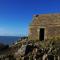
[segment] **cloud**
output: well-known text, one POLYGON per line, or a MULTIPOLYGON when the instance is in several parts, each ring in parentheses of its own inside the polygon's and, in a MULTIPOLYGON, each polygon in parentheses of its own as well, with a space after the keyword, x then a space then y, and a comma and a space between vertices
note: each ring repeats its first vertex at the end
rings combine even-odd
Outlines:
POLYGON ((10 33, 6 30, 8 29, 2 28, 0 26, 0 34, 1 36, 10 35, 10 33))
POLYGON ((0 27, 0 36, 18 36, 21 35, 17 32, 19 31, 14 31, 12 28, 11 30, 9 29, 0 27))
POLYGON ((0 36, 28 36, 28 30, 26 28, 22 28, 21 26, 21 28, 17 28, 16 26, 16 28, 8 27, 1 27, 0 25, 0 36))

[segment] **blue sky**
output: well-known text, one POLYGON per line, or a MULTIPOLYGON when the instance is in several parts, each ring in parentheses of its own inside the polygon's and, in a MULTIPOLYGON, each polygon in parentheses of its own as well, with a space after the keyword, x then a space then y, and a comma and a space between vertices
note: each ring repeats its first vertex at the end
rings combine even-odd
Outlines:
POLYGON ((60 0, 0 0, 0 36, 24 36, 28 35, 28 27, 30 23, 32 20, 32 16, 35 14, 41 14, 54 13, 60 13, 60 0))

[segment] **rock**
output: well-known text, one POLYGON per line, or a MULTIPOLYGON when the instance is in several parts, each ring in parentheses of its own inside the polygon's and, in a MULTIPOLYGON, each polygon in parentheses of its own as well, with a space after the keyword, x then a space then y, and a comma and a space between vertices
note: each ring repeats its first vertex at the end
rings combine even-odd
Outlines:
POLYGON ((20 49, 19 48, 17 52, 15 52, 15 56, 21 55, 19 56, 24 56, 26 48, 26 45, 22 45, 20 49))

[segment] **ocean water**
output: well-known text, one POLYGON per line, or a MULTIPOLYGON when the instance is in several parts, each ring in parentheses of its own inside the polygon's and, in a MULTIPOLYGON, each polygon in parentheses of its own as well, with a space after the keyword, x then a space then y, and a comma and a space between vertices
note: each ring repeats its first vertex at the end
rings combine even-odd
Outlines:
POLYGON ((14 36, 0 36, 0 43, 6 44, 10 44, 9 45, 13 43, 14 43, 20 39, 20 37, 14 36))

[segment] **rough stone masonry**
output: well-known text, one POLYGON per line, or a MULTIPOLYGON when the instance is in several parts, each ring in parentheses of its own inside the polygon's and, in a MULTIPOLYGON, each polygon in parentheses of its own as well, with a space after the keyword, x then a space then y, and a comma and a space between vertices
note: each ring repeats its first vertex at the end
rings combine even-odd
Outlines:
POLYGON ((40 41, 53 37, 60 36, 60 14, 40 14, 42 15, 37 14, 39 15, 34 15, 32 21, 32 22, 29 27, 29 40, 42 40, 40 41))

